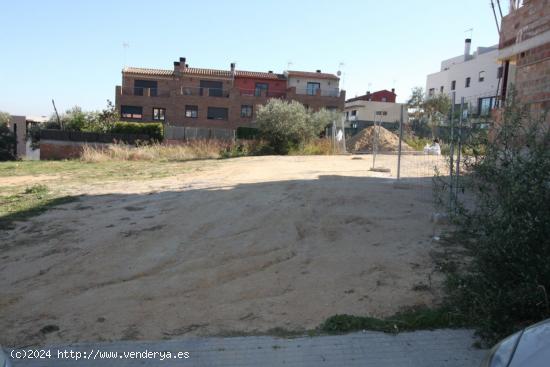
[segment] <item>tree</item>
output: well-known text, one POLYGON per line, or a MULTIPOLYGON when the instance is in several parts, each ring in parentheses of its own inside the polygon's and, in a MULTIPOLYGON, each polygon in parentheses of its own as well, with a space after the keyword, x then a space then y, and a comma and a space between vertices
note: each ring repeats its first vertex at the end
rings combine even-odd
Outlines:
POLYGON ((428 119, 428 121, 432 131, 432 138, 436 137, 435 136, 435 131, 437 126, 445 119, 448 114, 451 107, 451 99, 445 94, 441 93, 427 99, 423 104, 423 109, 428 119))
POLYGON ((257 121, 259 130, 261 135, 269 144, 277 154, 287 154, 291 149, 302 145, 316 136, 318 127, 301 103, 294 101, 289 102, 277 99, 270 99, 267 104, 259 107, 257 115, 257 121))
POLYGON ((412 94, 407 102, 408 108, 412 108, 414 110, 413 115, 414 120, 418 122, 422 119, 423 115, 424 97, 424 91, 422 87, 414 87, 412 90, 412 94))
POLYGON ((67 110, 65 114, 61 116, 62 124, 65 128, 67 130, 81 131, 86 127, 87 123, 87 117, 86 113, 82 111, 82 108, 78 106, 75 106, 69 110, 67 110))
POLYGON ((15 137, 13 132, 9 129, 8 124, 10 117, 10 113, 0 111, 0 161, 12 160, 16 158, 15 152, 16 142, 15 137))
POLYGON ((340 112, 328 110, 324 108, 316 112, 310 114, 310 118, 314 129, 314 133, 318 135, 325 130, 326 127, 336 121, 337 125, 340 122, 342 117, 340 112))

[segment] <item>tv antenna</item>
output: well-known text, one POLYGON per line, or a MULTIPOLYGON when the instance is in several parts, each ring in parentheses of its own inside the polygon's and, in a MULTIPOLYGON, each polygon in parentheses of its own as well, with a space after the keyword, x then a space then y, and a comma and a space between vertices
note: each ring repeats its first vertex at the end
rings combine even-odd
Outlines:
POLYGON ((464 33, 468 33, 468 32, 470 33, 468 38, 472 39, 473 33, 473 28, 472 28, 465 30, 464 33))
POLYGON ((287 69, 286 69, 287 71, 291 69, 290 68, 293 64, 293 63, 290 59, 287 63, 287 69))

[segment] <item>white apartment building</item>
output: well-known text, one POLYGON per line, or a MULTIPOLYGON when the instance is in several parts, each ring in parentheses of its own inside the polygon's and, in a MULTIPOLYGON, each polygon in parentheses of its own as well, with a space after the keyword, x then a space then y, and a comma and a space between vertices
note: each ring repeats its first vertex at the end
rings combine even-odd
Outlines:
POLYGON ((496 101, 496 97, 499 93, 501 78, 498 61, 498 45, 487 47, 478 47, 476 51, 472 54, 470 53, 471 43, 471 39, 465 39, 464 54, 443 61, 441 61, 441 71, 427 75, 426 88, 427 97, 433 96, 440 93, 444 93, 450 96, 453 91, 455 92, 455 103, 459 104, 462 97, 464 97, 470 114, 474 116, 488 116, 496 101))

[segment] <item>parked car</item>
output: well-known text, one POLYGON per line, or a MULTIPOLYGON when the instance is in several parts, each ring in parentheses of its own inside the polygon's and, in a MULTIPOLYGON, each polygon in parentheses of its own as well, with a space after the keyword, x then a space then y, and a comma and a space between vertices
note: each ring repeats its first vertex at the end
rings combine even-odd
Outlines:
POLYGON ((0 345, 0 367, 11 367, 12 365, 8 356, 4 351, 2 347, 0 345))
POLYGON ((480 366, 482 367, 546 367, 550 365, 550 319, 541 322, 528 327, 504 339, 492 348, 480 366))

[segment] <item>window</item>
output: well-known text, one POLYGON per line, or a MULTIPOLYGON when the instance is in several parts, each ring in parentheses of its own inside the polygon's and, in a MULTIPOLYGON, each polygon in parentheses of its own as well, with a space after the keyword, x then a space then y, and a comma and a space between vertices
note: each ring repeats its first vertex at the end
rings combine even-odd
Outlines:
POLYGON ((164 108, 153 108, 153 120, 158 121, 164 121, 165 119, 165 115, 166 109, 164 108))
POLYGON ((357 110, 352 110, 351 112, 351 116, 350 120, 353 121, 355 121, 357 118, 357 110))
POLYGON ((158 84, 157 81, 143 80, 134 80, 134 95, 144 96, 143 95, 157 96, 157 89, 158 84), (149 94, 146 93, 148 92, 149 94))
POLYGON ((451 90, 454 91, 456 86, 456 82, 454 79, 451 83, 451 90))
POLYGON ((185 117, 190 118, 197 118, 198 116, 198 106, 196 105, 186 105, 185 108, 185 117))
POLYGON ((260 96, 264 95, 267 96, 268 88, 268 84, 266 83, 256 83, 255 86, 255 91, 254 95, 256 96, 260 96))
POLYGON ((444 86, 440 86, 440 93, 443 93, 444 91, 444 86))
POLYGON ((246 118, 252 117, 252 115, 253 107, 250 105, 241 105, 241 117, 246 118))
POLYGON ((223 82, 219 81, 200 80, 200 96, 204 95, 204 90, 208 91, 207 92, 206 94, 207 96, 218 97, 222 97, 223 95, 223 82))
POLYGON ((381 100, 382 102, 386 102, 387 100, 387 98, 386 97, 382 97, 381 100))
POLYGON ((478 76, 478 80, 479 82, 483 82, 485 78, 485 71, 480 71, 478 76))
POLYGON ((227 108, 213 107, 208 107, 207 118, 207 119, 216 120, 227 120, 228 118, 228 110, 227 108))
POLYGON ((490 111, 494 108, 495 104, 495 97, 487 97, 485 98, 480 98, 478 103, 479 115, 480 116, 488 116, 490 115, 490 111))
POLYGON ((470 87, 471 79, 472 78, 468 77, 465 80, 465 88, 469 88, 470 87))
POLYGON ((434 88, 430 88, 428 92, 428 96, 434 96, 435 92, 435 89, 434 88))
POLYGON ((310 95, 316 95, 318 90, 320 90, 320 83, 312 82, 308 82, 307 85, 307 94, 310 95))
POLYGON ((122 105, 121 108, 121 117, 123 118, 136 119, 141 119, 142 117, 142 112, 143 108, 140 106, 132 106, 122 105))

